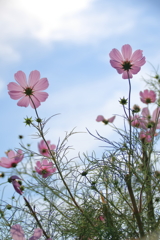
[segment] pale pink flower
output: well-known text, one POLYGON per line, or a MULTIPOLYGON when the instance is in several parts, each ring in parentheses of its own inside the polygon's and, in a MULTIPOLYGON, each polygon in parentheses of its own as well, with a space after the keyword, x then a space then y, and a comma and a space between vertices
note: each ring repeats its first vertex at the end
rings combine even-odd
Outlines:
POLYGON ((141 131, 139 135, 140 139, 142 140, 143 139, 148 143, 150 143, 152 140, 153 135, 152 134, 150 131, 145 131, 147 132, 141 131))
POLYGON ((106 125, 109 123, 113 123, 113 121, 114 121, 116 116, 114 116, 108 119, 105 119, 102 115, 98 115, 96 119, 97 122, 101 122, 101 121, 106 125))
POLYGON ((119 74, 122 74, 122 78, 125 79, 132 78, 132 74, 137 74, 140 70, 142 65, 143 66, 145 63, 145 57, 143 57, 142 52, 144 51, 140 50, 136 50, 136 51, 132 53, 132 49, 130 45, 128 44, 122 45, 121 52, 118 50, 114 48, 110 53, 109 55, 111 59, 110 62, 112 67, 116 69, 119 74))
POLYGON ((105 220, 104 216, 102 215, 100 215, 99 218, 100 221, 104 222, 105 220))
POLYGON ((142 118, 142 117, 137 114, 136 114, 130 118, 131 120, 131 124, 133 127, 142 128, 145 126, 144 122, 142 118))
POLYGON ((149 133, 148 136, 147 134, 145 138, 146 142, 148 142, 148 143, 152 141, 152 137, 149 133))
POLYGON ((40 80, 40 72, 36 70, 35 70, 31 72, 29 76, 28 83, 27 81, 25 73, 21 71, 18 71, 14 76, 15 80, 19 83, 18 84, 14 82, 10 82, 8 85, 9 94, 11 98, 15 100, 20 99, 17 104, 19 106, 28 107, 29 103, 30 104, 32 108, 36 108, 40 106, 42 101, 43 103, 47 98, 49 93, 43 92, 41 92, 47 88, 48 88, 49 84, 47 78, 41 78, 40 80))
POLYGON ((15 152, 11 150, 7 152, 7 157, 9 158, 3 157, 1 157, 0 160, 0 166, 3 167, 7 168, 16 167, 19 162, 22 161, 22 160, 24 156, 22 152, 22 150, 18 150, 16 154, 15 152))
POLYGON ((53 167, 53 163, 48 161, 47 159, 43 159, 42 161, 38 161, 37 160, 35 169, 38 174, 42 175, 43 178, 46 178, 51 175, 56 171, 56 168, 53 167))
POLYGON ((143 108, 141 113, 142 113, 143 118, 145 123, 146 129, 149 128, 160 129, 160 107, 157 107, 153 112, 151 117, 151 115, 149 110, 146 106, 146 108, 143 108))
POLYGON ((140 98, 142 102, 147 104, 152 103, 154 103, 156 100, 156 93, 154 91, 150 90, 146 90, 148 89, 144 90, 144 92, 141 91, 140 93, 140 97, 142 98, 140 98))
POLYGON ((147 143, 151 142, 153 137, 158 135, 155 131, 157 130, 155 129, 160 129, 160 107, 157 107, 153 112, 152 117, 149 110, 146 106, 146 108, 143 108, 141 114, 142 112, 142 116, 144 124, 143 129, 145 129, 141 131, 139 135, 140 139, 144 139, 147 143))
POLYGON ((21 188, 22 186, 19 180, 20 180, 22 179, 17 176, 15 174, 13 177, 12 175, 9 179, 9 183, 10 181, 12 183, 15 190, 15 191, 21 195, 23 194, 23 190, 21 188))
MULTIPOLYGON (((13 239, 14 240, 25 240, 24 232, 22 228, 19 224, 14 225, 12 226, 10 231, 11 235, 11 236, 13 239)), ((42 229, 38 228, 34 230, 34 233, 32 237, 28 239, 31 240, 38 240, 43 234, 43 233, 42 229)))
POLYGON ((146 137, 146 133, 143 131, 141 131, 139 135, 140 139, 144 139, 146 137))
POLYGON ((44 141, 44 140, 40 140, 42 141, 39 143, 38 142, 38 147, 39 151, 43 156, 50 157, 50 154, 48 149, 49 146, 49 148, 51 151, 55 150, 56 146, 56 145, 50 143, 50 141, 47 141, 48 146, 48 148, 45 142, 44 141))

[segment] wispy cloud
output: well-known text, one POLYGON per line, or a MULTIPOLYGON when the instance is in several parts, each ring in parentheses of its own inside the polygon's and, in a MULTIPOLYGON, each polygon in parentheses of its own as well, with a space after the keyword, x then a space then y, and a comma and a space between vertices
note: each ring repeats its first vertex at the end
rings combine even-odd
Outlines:
POLYGON ((0 48, 0 54, 3 60, 19 61, 21 57, 17 47, 27 40, 34 40, 46 45, 51 44, 54 42, 69 42, 78 44, 91 43, 97 43, 97 41, 105 39, 109 37, 121 34, 128 33, 135 27, 134 19, 138 18, 139 11, 126 7, 113 8, 110 4, 102 4, 104 8, 99 5, 97 0, 83 0, 79 1, 69 0, 62 0, 58 1, 54 0, 33 0, 24 1, 18 0, 14 0, 14 5, 12 1, 1 1, 0 6, 0 29, 1 33, 0 48), (122 13, 123 10, 125 13, 125 17, 122 13))
POLYGON ((5 83, 0 77, 0 98, 3 94, 3 91, 5 87, 5 83))

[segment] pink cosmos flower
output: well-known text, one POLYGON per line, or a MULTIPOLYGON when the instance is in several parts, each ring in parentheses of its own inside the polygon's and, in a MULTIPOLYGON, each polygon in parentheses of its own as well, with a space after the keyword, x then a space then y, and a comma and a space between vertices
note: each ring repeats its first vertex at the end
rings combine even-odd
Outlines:
POLYGON ((131 125, 134 127, 140 128, 144 128, 144 125, 145 127, 144 121, 140 115, 136 114, 135 115, 131 117, 131 125))
MULTIPOLYGON (((25 240, 24 233, 23 229, 22 228, 19 224, 14 225, 12 226, 10 231, 11 235, 11 237, 15 240, 25 240)), ((34 233, 32 237, 28 239, 31 240, 38 240, 43 234, 43 233, 42 229, 38 228, 34 230, 34 233)))
POLYGON ((105 219, 103 215, 100 215, 99 218, 99 220, 103 222, 104 220, 105 222, 105 219))
POLYGON ((157 107, 153 112, 152 117, 149 110, 147 106, 146 108, 143 108, 141 112, 141 116, 137 114, 136 114, 132 117, 131 118, 131 125, 134 127, 140 128, 141 130, 139 134, 139 138, 142 140, 145 140, 145 142, 149 143, 152 141, 153 137, 158 135, 158 133, 156 133, 156 129, 160 129, 160 107, 157 107))
POLYGON ((129 44, 125 44, 124 46, 123 44, 121 51, 122 53, 118 52, 120 51, 114 48, 114 50, 113 48, 109 55, 111 59, 110 62, 111 66, 116 69, 119 74, 122 74, 122 78, 125 79, 132 78, 132 74, 137 74, 140 70, 142 65, 143 66, 145 63, 145 57, 143 57, 142 52, 144 51, 140 50, 136 50, 136 51, 132 53, 132 49, 130 45, 129 44))
POLYGON ((1 157, 0 160, 0 166, 3 167, 7 168, 16 167, 19 162, 22 161, 22 160, 24 156, 22 152, 22 150, 18 150, 16 154, 15 152, 11 150, 7 152, 7 154, 8 158, 4 157, 1 157))
POLYGON ((22 179, 15 175, 13 177, 12 175, 9 179, 9 183, 10 181, 12 183, 15 190, 15 191, 21 195, 23 194, 23 190, 20 188, 22 187, 20 181, 18 181, 22 179))
POLYGON ((151 117, 150 112, 148 108, 146 107, 147 108, 143 108, 141 114, 142 112, 142 117, 144 125, 143 124, 143 129, 140 133, 139 136, 141 140, 146 140, 144 141, 149 143, 151 142, 153 137, 156 136, 157 136, 156 129, 160 129, 160 107, 157 107, 153 112, 152 116, 151 117))
MULTIPOLYGON (((43 141, 45 140, 41 140, 41 141, 38 145, 39 151, 43 156, 50 157, 50 154, 47 146, 45 142, 43 141)), ((56 146, 57 145, 51 144, 50 145, 50 141, 47 141, 47 143, 51 151, 55 150, 56 146)))
POLYGON ((146 129, 150 128, 151 130, 151 128, 160 129, 160 107, 157 107, 153 112, 152 117, 149 110, 146 106, 146 108, 143 108, 142 111, 142 115, 145 123, 146 129))
POLYGON ((35 169, 38 174, 42 175, 43 178, 46 178, 51 175, 56 171, 56 168, 53 167, 53 163, 48 161, 47 159, 43 159, 41 162, 39 161, 36 162, 36 166, 35 169))
POLYGON ((19 106, 28 107, 29 103, 30 104, 32 108, 36 108, 40 106, 41 104, 41 102, 43 102, 47 99, 48 95, 48 93, 44 92, 41 91, 44 90, 49 87, 49 84, 47 78, 41 78, 40 80, 40 72, 36 70, 35 70, 31 72, 29 76, 28 83, 27 81, 25 73, 21 71, 18 71, 14 76, 15 80, 19 83, 11 82, 8 85, 8 90, 9 90, 8 94, 9 94, 11 98, 15 100, 20 99, 17 104, 19 106))
POLYGON ((147 104, 152 103, 154 103, 156 100, 156 93, 154 91, 150 90, 151 91, 147 90, 143 90, 145 91, 143 93, 141 90, 140 95, 141 98, 140 98, 142 102, 147 104))
POLYGON ((114 121, 116 116, 114 116, 108 119, 105 119, 102 115, 98 115, 96 119, 97 122, 101 122, 101 121, 106 125, 109 123, 113 123, 113 121, 114 121))
POLYGON ((140 139, 142 140, 143 139, 148 143, 150 143, 152 140, 152 133, 149 131, 144 131, 146 132, 142 131, 141 131, 139 135, 140 139))

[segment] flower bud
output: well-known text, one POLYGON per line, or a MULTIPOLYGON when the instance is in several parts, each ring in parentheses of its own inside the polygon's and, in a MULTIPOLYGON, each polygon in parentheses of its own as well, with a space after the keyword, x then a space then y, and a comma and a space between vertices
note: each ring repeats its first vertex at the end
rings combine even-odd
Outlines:
POLYGON ((8 204, 7 206, 6 204, 6 207, 9 211, 12 207, 12 205, 8 204))
POLYGON ((33 121, 31 116, 31 118, 26 117, 24 120, 26 120, 24 122, 25 124, 30 126, 33 121))
POLYGON ((136 103, 133 107, 132 111, 133 113, 137 113, 140 112, 141 109, 136 103))
POLYGON ((82 176, 86 176, 88 173, 89 172, 85 171, 81 173, 82 176))
POLYGON ((123 96, 123 98, 119 100, 120 104, 122 105, 126 105, 128 100, 129 99, 125 99, 123 96))
POLYGON ((5 177, 5 173, 1 172, 3 173, 0 173, 0 178, 1 178, 5 177))

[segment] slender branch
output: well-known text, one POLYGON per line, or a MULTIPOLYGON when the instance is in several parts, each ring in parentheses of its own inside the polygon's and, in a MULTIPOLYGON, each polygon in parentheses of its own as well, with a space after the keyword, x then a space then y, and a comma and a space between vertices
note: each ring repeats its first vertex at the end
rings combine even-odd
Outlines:
POLYGON ((128 112, 129 120, 128 118, 129 122, 129 140, 130 138, 129 143, 130 147, 129 158, 129 171, 130 173, 131 158, 131 151, 132 147, 131 144, 132 146, 131 141, 132 135, 131 137, 132 132, 130 131, 132 131, 131 120, 131 112, 130 111, 131 107, 130 109, 131 94, 131 84, 129 76, 129 72, 127 70, 128 77, 129 89, 128 104, 128 112))
POLYGON ((135 198, 131 184, 131 175, 127 175, 125 179, 127 186, 131 201, 132 201, 133 208, 134 210, 134 214, 136 218, 137 223, 139 230, 140 235, 142 238, 145 234, 144 235, 143 225, 141 220, 140 215, 138 211, 138 210, 135 198))
POLYGON ((23 197, 26 203, 26 205, 29 209, 36 221, 40 228, 42 229, 43 233, 46 237, 48 240, 49 237, 43 228, 40 222, 37 217, 37 216, 35 212, 32 208, 30 204, 25 197, 23 197))
POLYGON ((143 156, 142 160, 143 162, 144 168, 145 180, 144 178, 145 186, 145 190, 147 202, 147 206, 148 210, 147 212, 148 216, 148 221, 151 222, 151 229, 153 232, 155 224, 156 223, 155 218, 153 202, 152 189, 151 178, 150 161, 150 156, 147 155, 147 153, 145 143, 142 142, 143 156))

